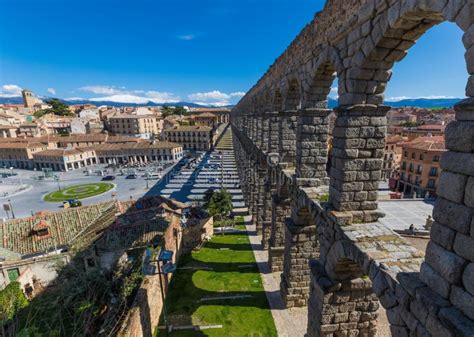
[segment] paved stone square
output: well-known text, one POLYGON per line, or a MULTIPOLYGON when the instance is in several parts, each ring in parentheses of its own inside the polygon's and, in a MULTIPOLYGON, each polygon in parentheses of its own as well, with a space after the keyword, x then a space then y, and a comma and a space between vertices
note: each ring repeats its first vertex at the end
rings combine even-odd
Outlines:
POLYGON ((401 230, 408 229, 412 223, 415 227, 422 230, 426 222, 427 217, 432 214, 434 202, 429 202, 421 200, 392 200, 390 201, 379 201, 379 209, 385 213, 385 217, 379 219, 380 222, 395 230, 401 230))

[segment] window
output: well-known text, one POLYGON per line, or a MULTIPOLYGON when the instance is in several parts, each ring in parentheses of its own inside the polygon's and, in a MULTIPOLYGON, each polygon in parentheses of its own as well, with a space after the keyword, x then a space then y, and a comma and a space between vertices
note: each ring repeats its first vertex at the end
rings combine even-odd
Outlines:
POLYGON ((435 155, 434 157, 433 155, 433 162, 438 162, 439 160, 439 155, 435 155))
POLYGON ((416 173, 419 174, 421 174, 423 169, 423 166, 422 165, 418 165, 416 173))
POLYGON ((429 179, 428 182, 427 187, 430 188, 435 188, 435 180, 433 179, 429 179))
POLYGON ((411 157, 413 159, 415 159, 415 154, 413 151, 411 157))
POLYGON ((437 176, 437 167, 431 167, 429 174, 429 176, 437 176))
POLYGON ((420 178, 421 177, 417 176, 415 178, 415 185, 420 185, 420 181, 421 183, 420 179, 420 178))
POLYGON ((419 157, 420 160, 423 160, 424 159, 424 155, 422 154, 420 154, 419 157))
POLYGON ((406 170, 406 162, 404 162, 406 161, 402 162, 402 170, 406 170))
POLYGON ((406 151, 404 151, 404 157, 408 157, 408 152, 406 151))
POLYGON ((18 268, 15 268, 7 270, 9 280, 12 282, 16 281, 17 279, 20 275, 19 269, 18 268))
POLYGON ((415 164, 411 163, 409 165, 409 171, 412 172, 414 171, 414 165, 415 164))

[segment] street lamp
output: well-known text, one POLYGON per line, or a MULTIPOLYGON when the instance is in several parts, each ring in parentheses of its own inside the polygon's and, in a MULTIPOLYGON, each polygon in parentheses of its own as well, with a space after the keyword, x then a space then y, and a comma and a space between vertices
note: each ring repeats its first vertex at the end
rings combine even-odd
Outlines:
POLYGON ((60 178, 58 174, 57 173, 54 177, 54 180, 56 180, 58 187, 59 191, 61 191, 60 180, 60 178))
POLYGON ((167 309, 166 305, 164 288, 162 279, 162 275, 166 276, 165 277, 166 283, 165 285, 167 286, 168 274, 172 273, 176 270, 176 266, 171 262, 173 257, 173 251, 167 250, 161 250, 158 259, 158 269, 160 284, 161 292, 163 307, 163 316, 165 324, 166 334, 167 337, 169 336, 169 327, 167 317, 167 309), (162 266, 160 268, 160 261, 162 262, 162 266))
POLYGON ((13 219, 15 219, 15 216, 11 202, 11 201, 9 198, 8 201, 9 203, 12 216, 13 219))

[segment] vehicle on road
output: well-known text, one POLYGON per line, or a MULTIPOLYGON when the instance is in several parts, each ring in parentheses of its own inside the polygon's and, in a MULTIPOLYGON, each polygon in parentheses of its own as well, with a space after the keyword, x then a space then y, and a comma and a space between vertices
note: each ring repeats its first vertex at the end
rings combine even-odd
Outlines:
POLYGON ((137 179, 137 174, 130 174, 126 176, 125 179, 137 179))
POLYGON ((104 177, 100 180, 105 181, 110 181, 115 180, 116 177, 112 175, 109 175, 104 177))
POLYGON ((147 180, 160 179, 162 178, 160 177, 162 177, 160 173, 148 173, 145 175, 147 180))
POLYGON ((66 208, 73 207, 71 208, 78 207, 82 206, 82 202, 78 200, 74 199, 69 199, 63 202, 63 207, 66 208))

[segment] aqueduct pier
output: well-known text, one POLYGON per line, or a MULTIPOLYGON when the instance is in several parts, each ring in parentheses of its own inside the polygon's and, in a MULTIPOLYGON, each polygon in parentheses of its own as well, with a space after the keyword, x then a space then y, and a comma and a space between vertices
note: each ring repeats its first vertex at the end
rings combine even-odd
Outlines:
POLYGON ((262 245, 269 250, 269 262, 273 271, 281 271, 281 292, 288 306, 308 306, 308 336, 375 336, 378 305, 385 308, 392 336, 474 336, 474 0, 328 0, 324 8, 306 27, 232 111, 231 119, 242 184, 252 218, 263 238, 262 245), (402 60, 416 40, 430 28, 444 21, 450 21, 462 30, 468 80, 465 99, 455 106, 456 118, 446 129, 445 137, 448 150, 441 159, 442 173, 433 214, 434 222, 425 255, 412 247, 399 236, 377 220, 384 215, 378 210, 377 193, 381 173, 388 108, 383 105, 385 89, 390 79, 394 63, 402 60), (336 77, 338 81, 338 104, 332 142, 332 158, 328 175, 326 169, 328 153, 328 119, 327 96, 336 77))

